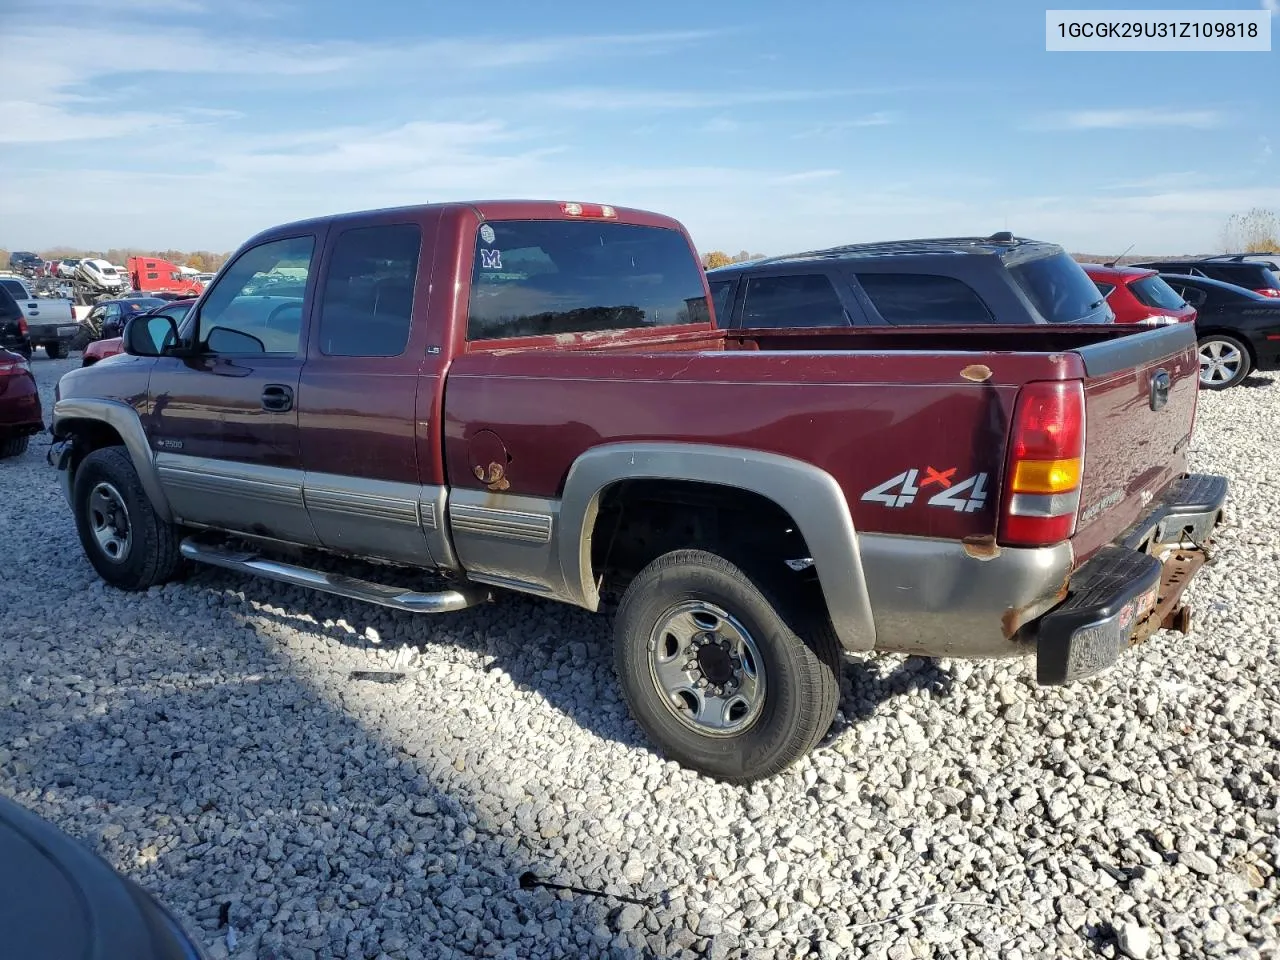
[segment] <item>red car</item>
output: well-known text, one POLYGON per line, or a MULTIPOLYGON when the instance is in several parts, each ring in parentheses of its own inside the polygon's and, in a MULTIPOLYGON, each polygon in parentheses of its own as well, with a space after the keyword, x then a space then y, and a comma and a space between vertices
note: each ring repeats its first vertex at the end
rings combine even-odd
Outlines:
POLYGON ((26 451, 29 441, 29 436, 44 429, 41 406, 35 381, 25 357, 7 350, 0 349, 0 458, 14 457, 26 451))
POLYGON ((1180 322, 1194 322, 1197 313, 1154 269, 1087 263, 1082 263, 1083 269, 1107 300, 1115 315, 1115 322, 1125 324, 1131 323, 1157 326, 1180 322))

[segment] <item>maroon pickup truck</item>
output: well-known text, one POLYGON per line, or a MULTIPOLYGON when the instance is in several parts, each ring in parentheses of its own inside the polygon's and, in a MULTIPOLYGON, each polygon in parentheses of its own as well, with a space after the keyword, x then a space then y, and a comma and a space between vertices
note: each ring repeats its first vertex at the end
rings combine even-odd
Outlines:
MULTIPOLYGON (((1160 627, 1188 628, 1180 598, 1222 514, 1226 480, 1185 473, 1198 385, 1195 335, 1186 325, 1153 330, 1121 326, 870 329, 717 330, 696 255, 680 223, 653 214, 598 205, 517 201, 419 206, 310 220, 265 231, 244 245, 180 325, 164 315, 130 322, 122 355, 65 375, 58 386, 52 451, 87 557, 107 583, 137 591, 175 576, 185 558, 415 612, 448 612, 490 600, 495 587, 615 611, 616 669, 635 718, 670 757, 721 779, 743 782, 773 774, 805 754, 827 731, 837 708, 840 655, 884 650, 960 658, 1035 654, 1041 684, 1090 677, 1160 627), (354 578, 349 557, 412 570, 416 587, 354 578)), ((1041 255, 1036 243, 1011 239, 1022 261, 1041 255)))

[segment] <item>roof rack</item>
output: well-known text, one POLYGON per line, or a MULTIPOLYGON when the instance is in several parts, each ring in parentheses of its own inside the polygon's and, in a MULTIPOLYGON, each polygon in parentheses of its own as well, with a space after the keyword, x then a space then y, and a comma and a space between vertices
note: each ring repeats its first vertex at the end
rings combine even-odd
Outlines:
POLYGON ((1242 262, 1251 257, 1266 256, 1280 256, 1280 253, 1273 251, 1257 251, 1252 253, 1230 254, 1222 254, 1204 258, 1205 260, 1242 262))

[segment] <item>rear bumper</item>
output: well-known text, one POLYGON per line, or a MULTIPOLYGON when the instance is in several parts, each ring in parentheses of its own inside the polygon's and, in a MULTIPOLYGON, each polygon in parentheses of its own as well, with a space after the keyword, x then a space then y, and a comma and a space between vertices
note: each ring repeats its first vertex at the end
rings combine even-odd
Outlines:
POLYGON ((1182 593, 1207 556, 1205 549, 1221 517, 1228 487, 1225 477, 1191 474, 1173 482, 1159 504, 1113 544, 1104 548, 1071 575, 1067 599, 1031 626, 1037 646, 1037 679, 1040 684, 1057 685, 1093 676, 1113 664, 1124 651, 1164 626, 1186 630, 1189 614, 1181 604, 1182 593))

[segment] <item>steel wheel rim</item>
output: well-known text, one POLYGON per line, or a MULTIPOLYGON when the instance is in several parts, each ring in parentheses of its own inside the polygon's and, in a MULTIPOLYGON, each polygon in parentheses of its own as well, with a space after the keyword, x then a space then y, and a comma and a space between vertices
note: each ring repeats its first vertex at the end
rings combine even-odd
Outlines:
POLYGON ((127 558, 132 542, 132 531, 127 508, 119 491, 111 484, 104 481, 96 484, 90 492, 88 500, 88 516, 90 528, 103 555, 113 562, 122 562, 127 558))
POLYGON ((1242 352, 1231 343, 1221 340, 1209 340, 1200 345, 1199 351, 1200 365, 1200 380, 1203 385, 1218 385, 1228 382, 1238 374, 1243 362, 1242 352))
POLYGON ((684 601, 669 608, 658 620, 647 643, 650 673, 662 704, 686 727, 705 736, 724 737, 740 734, 759 718, 767 694, 764 662, 754 638, 742 623, 718 606, 702 601, 684 601))

